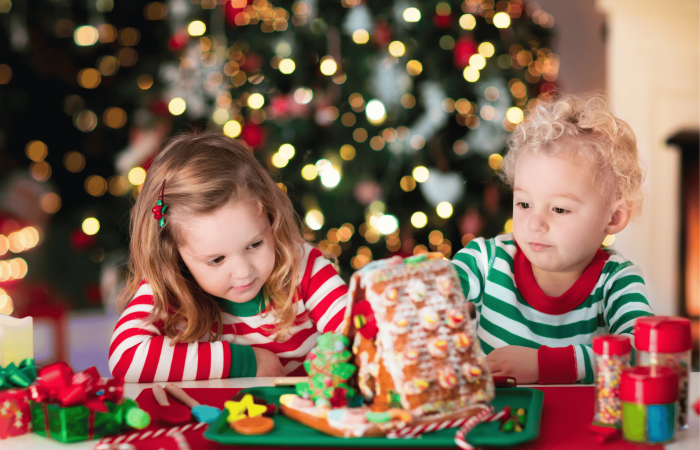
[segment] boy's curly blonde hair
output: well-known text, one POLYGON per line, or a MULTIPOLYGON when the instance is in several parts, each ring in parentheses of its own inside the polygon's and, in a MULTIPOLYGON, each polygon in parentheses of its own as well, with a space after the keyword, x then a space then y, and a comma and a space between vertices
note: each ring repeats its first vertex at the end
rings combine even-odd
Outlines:
POLYGON ((579 165, 586 160, 592 168, 593 181, 601 194, 611 202, 626 198, 632 217, 636 217, 641 213, 644 196, 642 188, 645 172, 640 162, 634 133, 627 123, 613 115, 602 98, 598 96, 587 98, 558 93, 552 100, 538 102, 536 106, 517 127, 510 136, 508 144, 509 150, 503 160, 501 177, 511 189, 514 185, 516 159, 525 151, 542 152, 547 155, 567 158, 579 165), (565 145, 574 142, 581 145, 565 145))

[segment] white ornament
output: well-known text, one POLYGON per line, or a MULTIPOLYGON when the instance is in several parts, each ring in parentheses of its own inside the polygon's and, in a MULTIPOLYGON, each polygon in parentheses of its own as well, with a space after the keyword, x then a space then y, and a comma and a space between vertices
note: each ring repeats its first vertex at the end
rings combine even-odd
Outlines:
POLYGON ((342 25, 343 31, 346 35, 352 36, 355 31, 360 30, 364 30, 369 33, 374 27, 372 15, 368 7, 364 3, 354 7, 348 12, 342 25))
POLYGON ((465 179, 457 172, 442 173, 436 168, 429 168, 429 178, 424 182, 420 184, 420 189, 423 196, 432 207, 436 207, 440 202, 447 202, 454 206, 464 195, 465 187, 465 179))

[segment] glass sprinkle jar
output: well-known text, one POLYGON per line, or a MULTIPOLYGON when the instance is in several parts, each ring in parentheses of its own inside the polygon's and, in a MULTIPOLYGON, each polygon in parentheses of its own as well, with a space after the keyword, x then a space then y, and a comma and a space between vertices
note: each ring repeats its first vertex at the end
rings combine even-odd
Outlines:
POLYGON ((593 420, 593 424, 620 427, 622 423, 622 412, 619 394, 622 371, 630 367, 631 343, 629 337, 614 335, 595 336, 592 342, 595 365, 595 410, 593 420))
POLYGON ((624 371, 621 378, 620 396, 622 404, 622 426, 624 439, 635 443, 652 444, 661 444, 672 440, 676 429, 676 402, 678 398, 678 375, 671 369, 664 367, 635 367, 624 371))
POLYGON ((678 429, 688 429, 688 402, 692 341, 690 321, 686 318, 661 316, 649 316, 637 319, 634 327, 636 354, 636 366, 667 367, 676 372, 679 380, 678 411, 677 410, 678 429))

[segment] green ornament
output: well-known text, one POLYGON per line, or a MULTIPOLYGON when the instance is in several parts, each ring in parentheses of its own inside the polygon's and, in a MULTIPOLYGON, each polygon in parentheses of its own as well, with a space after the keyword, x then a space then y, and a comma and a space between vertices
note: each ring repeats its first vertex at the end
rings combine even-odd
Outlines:
POLYGON ((307 374, 310 374, 312 365, 310 360, 306 360, 305 362, 304 360, 303 366, 307 374))
POLYGON ((143 429, 147 427, 150 423, 150 415, 146 412, 139 408, 133 407, 128 410, 126 414, 125 419, 126 424, 136 429, 143 429))

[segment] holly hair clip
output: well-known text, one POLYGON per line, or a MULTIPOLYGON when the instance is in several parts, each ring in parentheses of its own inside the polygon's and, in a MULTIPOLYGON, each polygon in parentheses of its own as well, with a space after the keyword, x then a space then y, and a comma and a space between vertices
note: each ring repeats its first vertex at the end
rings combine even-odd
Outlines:
POLYGON ((157 205, 151 209, 155 219, 159 221, 160 228, 164 227, 165 221, 164 214, 169 206, 164 204, 164 189, 166 181, 165 179, 162 184, 161 193, 161 198, 157 200, 157 205))

